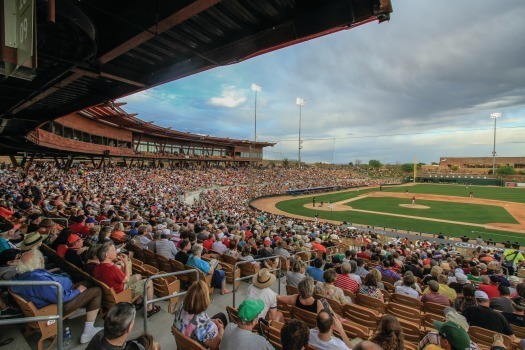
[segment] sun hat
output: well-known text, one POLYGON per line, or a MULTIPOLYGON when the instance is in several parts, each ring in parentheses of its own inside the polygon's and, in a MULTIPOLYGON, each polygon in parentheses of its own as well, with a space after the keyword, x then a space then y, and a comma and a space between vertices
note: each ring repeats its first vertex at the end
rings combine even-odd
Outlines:
POLYGON ((24 240, 21 244, 20 246, 20 250, 26 251, 31 249, 39 243, 46 239, 48 235, 43 235, 38 232, 33 232, 25 235, 24 240))
POLYGON ((450 307, 446 307, 444 310, 445 322, 453 322, 457 324, 467 331, 468 333, 469 325, 465 317, 458 313, 454 308, 450 307))
POLYGON ((488 300, 489 299, 488 294, 483 291, 478 291, 480 290, 476 291, 475 290, 474 298, 477 299, 484 299, 488 300))
POLYGON ((519 277, 513 275, 509 277, 508 280, 511 283, 520 283, 520 281, 519 277))
POLYGON ((259 299, 245 299, 240 305, 238 309, 238 315, 242 322, 250 322, 254 320, 261 312, 265 308, 265 304, 263 300, 259 299))
POLYGON ((252 281, 254 286, 258 288, 263 289, 269 287, 275 282, 276 278, 276 276, 270 272, 267 268, 262 268, 257 274, 253 276, 252 281))
POLYGON ((443 337, 451 344, 453 349, 465 349, 469 348, 471 344, 469 335, 461 326, 451 321, 443 322, 438 321, 434 321, 433 324, 440 334, 443 337))

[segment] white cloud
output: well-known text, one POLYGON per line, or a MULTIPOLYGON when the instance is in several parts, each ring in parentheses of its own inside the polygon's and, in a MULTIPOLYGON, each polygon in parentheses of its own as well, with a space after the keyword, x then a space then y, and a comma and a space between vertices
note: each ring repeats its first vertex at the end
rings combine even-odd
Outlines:
POLYGON ((244 94, 244 90, 238 89, 234 86, 224 86, 222 93, 220 97, 213 97, 209 99, 209 104, 215 107, 235 108, 243 104, 247 99, 244 94))

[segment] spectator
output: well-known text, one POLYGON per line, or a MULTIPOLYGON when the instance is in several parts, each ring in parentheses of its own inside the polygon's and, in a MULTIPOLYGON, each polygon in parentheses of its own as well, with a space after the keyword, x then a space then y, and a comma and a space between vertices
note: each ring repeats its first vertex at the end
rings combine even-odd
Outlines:
MULTIPOLYGON (((120 293, 125 289, 131 289, 133 298, 142 295, 145 287, 147 290, 147 296, 148 300, 153 300, 153 284, 149 280, 146 286, 140 274, 132 275, 132 266, 130 258, 124 254, 118 255, 115 245, 111 242, 107 242, 101 246, 97 253, 100 264, 93 269, 93 277, 105 283, 109 287, 114 289, 116 293, 120 293)), ((161 310, 159 306, 152 304, 148 304, 148 318, 161 310)))
POLYGON ((164 234, 162 230, 157 230, 154 236, 154 240, 148 243, 148 249, 169 259, 174 259, 177 253, 177 249, 174 242, 168 240, 168 235, 164 234))
POLYGON ((85 252, 90 248, 88 247, 83 247, 84 240, 77 234, 71 234, 68 236, 67 243, 68 248, 66 251, 64 256, 65 260, 81 269, 82 269, 85 261, 83 254, 85 252))
POLYGON ((468 284, 470 285, 466 285, 463 289, 463 296, 461 296, 455 299, 454 304, 454 309, 455 309, 460 313, 461 313, 468 307, 477 305, 476 301, 474 297, 476 290, 475 286, 468 284))
POLYGON ((427 275, 424 277, 422 282, 426 285, 428 284, 428 281, 433 280, 437 281, 438 280, 438 276, 442 274, 442 270, 441 267, 437 266, 433 266, 430 271, 430 275, 427 275))
POLYGON ((322 310, 318 313, 316 322, 317 328, 310 330, 309 344, 314 346, 321 350, 351 350, 351 344, 338 317, 334 317, 329 311, 322 310), (341 335, 341 339, 334 337, 332 332, 335 330, 341 335))
POLYGON ((364 278, 368 273, 364 266, 365 264, 365 259, 360 258, 356 260, 357 267, 355 271, 355 274, 362 278, 364 278))
POLYGON ((304 310, 318 314, 317 313, 323 309, 323 303, 319 300, 315 299, 313 296, 315 288, 314 280, 310 277, 305 277, 298 285, 298 294, 282 296, 277 296, 277 300, 286 304, 290 305, 294 305, 304 310))
POLYGON ((317 282, 315 289, 315 293, 334 300, 338 301, 340 304, 345 305, 349 303, 344 294, 341 288, 334 286, 334 283, 337 276, 335 269, 329 269, 323 272, 323 278, 325 282, 317 282))
POLYGON ((525 327, 525 299, 519 296, 517 296, 511 299, 512 303, 512 307, 513 311, 511 313, 507 312, 503 312, 503 315, 509 323, 509 324, 514 325, 520 327, 525 327))
POLYGON ((281 330, 281 340, 282 350, 302 350, 306 348, 309 341, 310 331, 308 327, 304 321, 297 319, 292 319, 286 322, 281 330))
POLYGON ((100 249, 101 245, 100 245, 95 244, 90 247, 89 248, 86 254, 86 261, 83 266, 82 269, 90 275, 93 275, 93 271, 95 267, 95 266, 99 265, 100 262, 97 255, 98 249, 100 249))
POLYGON ((342 289, 348 290, 355 294, 359 289, 359 283, 350 277, 351 273, 351 267, 352 265, 348 262, 344 262, 341 266, 341 274, 337 275, 336 279, 333 285, 342 289))
POLYGON ((323 264, 323 260, 321 258, 317 257, 313 260, 313 266, 308 266, 306 270, 306 274, 313 278, 315 281, 319 281, 324 282, 323 275, 323 271, 321 268, 323 264))
POLYGON ((359 288, 359 293, 384 301, 384 299, 383 295, 381 291, 378 287, 377 280, 377 278, 375 274, 369 273, 365 278, 362 285, 359 288))
POLYGON ((219 349, 224 350, 253 349, 251 350, 273 350, 274 348, 265 338, 252 332, 254 328, 258 323, 259 318, 258 316, 265 307, 264 301, 260 299, 245 299, 240 305, 238 309, 238 314, 240 322, 236 324, 231 323, 226 326, 219 349))
POLYGON ((371 339, 371 341, 379 345, 386 350, 404 350, 404 337, 402 329, 397 318, 391 315, 384 315, 381 319, 379 323, 376 331, 374 335, 371 339))
POLYGON ((233 257, 236 259, 238 259, 240 255, 239 251, 237 249, 237 243, 235 240, 231 240, 229 243, 228 249, 225 253, 225 255, 228 255, 233 257))
POLYGON ((188 253, 191 249, 191 244, 189 240, 185 239, 181 241, 179 248, 180 248, 176 255, 175 256, 175 260, 179 261, 184 264, 188 264, 187 263, 189 257, 188 253))
POLYGON ((142 334, 137 338, 128 342, 126 345, 126 349, 124 350, 160 350, 160 346, 154 339, 150 334, 142 334))
POLYGON ((498 297, 490 298, 490 308, 494 310, 508 313, 512 313, 513 311, 512 301, 510 297, 510 293, 509 288, 503 285, 499 285, 498 289, 500 293, 500 297, 498 297))
POLYGON ((428 283, 428 292, 422 295, 421 300, 421 302, 425 303, 427 302, 431 302, 439 304, 446 306, 450 306, 450 302, 448 298, 444 295, 439 293, 439 290, 440 286, 438 282, 431 279, 428 283))
POLYGON ((476 350, 480 349, 472 343, 471 344, 470 338, 465 329, 459 325, 451 321, 444 322, 434 321, 434 328, 439 332, 429 332, 420 342, 418 347, 422 350, 436 350, 440 349, 451 350, 476 350))
POLYGON ((498 297, 500 296, 500 293, 498 289, 499 284, 499 280, 493 276, 483 275, 485 276, 482 276, 483 281, 482 283, 478 285, 478 290, 485 292, 489 297, 489 298, 498 297))
POLYGON ((279 321, 283 320, 283 316, 281 312, 277 310, 277 295, 271 288, 276 279, 275 275, 269 272, 268 268, 261 268, 257 274, 253 276, 252 281, 253 284, 248 287, 247 298, 250 299, 262 299, 266 305, 259 315, 259 318, 264 318, 271 320, 279 321))
POLYGON ((411 274, 406 274, 403 278, 403 284, 395 287, 395 293, 405 295, 417 299, 419 298, 419 294, 415 288, 415 280, 413 275, 411 274))
POLYGON ((500 313, 489 308, 489 297, 484 291, 475 291, 475 297, 477 304, 476 306, 469 306, 461 313, 467 320, 470 326, 475 326, 487 329, 495 332, 504 334, 514 337, 513 332, 506 318, 500 313))
POLYGON ((384 259, 381 264, 375 268, 383 275, 381 276, 385 277, 390 278, 396 281, 401 279, 400 275, 389 267, 389 263, 387 259, 384 259))
POLYGON ((133 328, 136 313, 136 309, 132 304, 124 302, 120 302, 110 309, 105 316, 103 331, 99 331, 91 340, 85 350, 98 350, 102 349, 111 350, 115 350, 124 349, 127 339, 133 328))
POLYGON ((124 226, 122 222, 117 222, 114 227, 110 237, 113 240, 120 243, 120 242, 124 242, 126 239, 126 235, 124 231, 124 226))
POLYGON ((153 238, 150 233, 150 227, 152 226, 146 225, 140 225, 138 229, 138 234, 132 238, 132 242, 137 245, 144 249, 148 249, 148 244, 153 238))
POLYGON ((375 276, 377 283, 377 287, 381 290, 386 290, 383 283, 381 282, 382 276, 382 274, 376 269, 372 269, 369 271, 369 275, 370 273, 373 274, 375 276))
POLYGON ((287 285, 291 285, 292 286, 297 287, 298 283, 306 277, 305 273, 306 269, 306 267, 304 263, 300 260, 299 259, 295 259, 292 265, 292 270, 287 273, 286 277, 286 281, 287 285))
POLYGON ((201 258, 202 254, 203 246, 200 244, 195 244, 192 248, 192 253, 189 257, 187 263, 188 266, 196 267, 200 270, 206 275, 212 275, 212 286, 221 289, 221 294, 226 294, 231 293, 231 290, 226 289, 226 277, 224 271, 216 269, 216 266, 212 266, 206 261, 201 258))
POLYGON ((225 254, 228 249, 228 247, 221 241, 217 239, 216 240, 212 245, 212 250, 215 252, 219 253, 219 255, 225 254))
MULTIPOLYGON (((357 282, 359 285, 363 283, 362 282, 361 276, 354 272, 356 271, 357 271, 357 265, 356 261, 352 260, 349 261, 349 262, 351 266, 351 269, 353 272, 349 274, 349 277, 357 282)), ((368 272, 367 272, 364 275, 365 277, 368 272)))
MULTIPOLYGON (((27 252, 23 254, 17 267, 19 274, 13 280, 26 281, 54 281, 60 283, 63 288, 64 316, 70 314, 82 307, 86 307, 86 320, 83 332, 80 339, 81 344, 87 343, 103 328, 93 327, 100 307, 102 294, 100 288, 96 287, 88 288, 82 284, 73 285, 73 282, 67 277, 50 273, 44 269, 44 258, 41 252, 35 249, 27 252)), ((58 302, 57 297, 56 288, 52 286, 12 286, 11 290, 15 293, 19 294, 23 299, 33 302, 38 309, 58 302)))
POLYGON ((288 259, 289 257, 290 259, 290 254, 288 250, 285 249, 286 243, 284 240, 279 240, 276 242, 276 246, 274 249, 274 254, 282 256, 288 259))
POLYGON ((210 318, 205 311, 210 306, 210 295, 208 287, 204 281, 200 280, 194 282, 189 288, 183 300, 179 305, 176 311, 173 325, 182 333, 212 350, 218 350, 224 333, 224 328, 227 323, 226 317, 222 312, 210 318))

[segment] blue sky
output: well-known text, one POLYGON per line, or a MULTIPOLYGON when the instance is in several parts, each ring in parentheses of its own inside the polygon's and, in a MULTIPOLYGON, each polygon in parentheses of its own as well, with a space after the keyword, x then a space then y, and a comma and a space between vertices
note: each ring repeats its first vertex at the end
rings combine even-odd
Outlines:
POLYGON ((490 0, 436 1, 392 0, 394 11, 389 22, 371 23, 273 52, 239 63, 214 69, 123 98, 127 105, 123 107, 128 113, 138 113, 140 119, 177 130, 223 137, 254 140, 254 95, 250 84, 255 83, 263 87, 257 98, 257 140, 277 143, 274 147, 266 148, 264 157, 268 159, 297 159, 298 145, 299 107, 295 103, 297 96, 307 101, 302 108, 301 137, 304 141, 300 157, 307 162, 344 163, 374 159, 391 164, 417 161, 428 163, 439 160, 439 156, 491 156, 493 142, 493 121, 489 114, 501 111, 502 117, 497 120, 497 156, 525 156, 525 0, 494 1, 490 0))

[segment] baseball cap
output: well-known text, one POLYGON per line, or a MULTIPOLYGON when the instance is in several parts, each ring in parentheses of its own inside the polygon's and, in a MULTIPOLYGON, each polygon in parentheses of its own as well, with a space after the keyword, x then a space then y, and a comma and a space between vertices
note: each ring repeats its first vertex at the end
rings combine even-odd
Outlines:
POLYGON ((433 324, 440 334, 443 337, 451 344, 453 349, 465 349, 469 348, 471 344, 470 339, 467 333, 464 328, 455 323, 450 321, 446 322, 434 321, 433 324))
POLYGON ((85 222, 86 224, 91 223, 96 223, 96 220, 94 218, 90 217, 88 217, 85 222))
POLYGON ((479 291, 479 290, 475 292, 474 297, 477 299, 486 299, 488 300, 489 298, 487 294, 483 291, 479 291))
POLYGON ((240 305, 238 311, 238 315, 242 322, 250 322, 254 320, 261 312, 264 309, 265 305, 264 301, 260 299, 245 299, 240 305))
POLYGON ((80 236, 76 234, 70 234, 67 239, 67 243, 69 244, 73 244, 77 242, 79 239, 80 241, 80 236))

